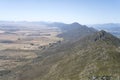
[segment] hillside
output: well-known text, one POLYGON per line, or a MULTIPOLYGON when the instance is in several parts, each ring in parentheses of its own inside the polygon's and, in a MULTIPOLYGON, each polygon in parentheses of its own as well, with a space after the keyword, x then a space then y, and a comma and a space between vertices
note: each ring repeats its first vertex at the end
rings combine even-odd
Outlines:
POLYGON ((12 71, 11 74, 6 75, 4 78, 9 78, 9 80, 93 80, 93 78, 96 78, 96 80, 120 80, 118 79, 120 76, 120 53, 120 47, 119 49, 120 44, 120 40, 114 36, 102 30, 102 31, 90 35, 85 37, 74 43, 65 45, 64 44, 60 46, 51 48, 42 52, 36 51, 36 52, 39 56, 39 57, 33 60, 33 62, 22 67, 17 68, 12 71), (98 79, 100 78, 105 78, 103 79, 98 79))
POLYGON ((71 24, 67 24, 61 27, 58 27, 61 29, 62 33, 57 36, 60 37, 64 38, 64 40, 72 41, 76 41, 83 37, 96 32, 98 30, 92 29, 94 28, 89 28, 85 25, 82 25, 76 22, 75 22, 71 24))

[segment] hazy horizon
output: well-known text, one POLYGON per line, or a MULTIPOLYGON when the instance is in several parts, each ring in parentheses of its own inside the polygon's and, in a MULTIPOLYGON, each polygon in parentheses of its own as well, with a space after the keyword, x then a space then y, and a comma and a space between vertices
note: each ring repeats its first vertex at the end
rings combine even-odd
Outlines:
POLYGON ((4 0, 0 1, 0 13, 1 13, 0 17, 0 21, 35 21, 55 22, 59 22, 68 23, 78 22, 81 24, 94 24, 111 23, 120 23, 120 9, 119 11, 120 5, 120 1, 118 0, 83 0, 48 0, 4 0))

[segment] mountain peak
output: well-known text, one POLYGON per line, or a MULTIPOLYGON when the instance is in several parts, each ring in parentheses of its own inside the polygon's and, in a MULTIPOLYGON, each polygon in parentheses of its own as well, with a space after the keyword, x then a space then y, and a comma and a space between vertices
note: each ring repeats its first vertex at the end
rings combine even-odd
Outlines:
POLYGON ((91 42, 95 42, 104 41, 105 43, 117 46, 120 46, 120 39, 119 39, 111 34, 103 30, 102 30, 98 32, 97 32, 92 35, 91 35, 86 38, 84 38, 91 42))
POLYGON ((100 31, 94 34, 94 37, 98 40, 102 40, 109 39, 110 40, 114 38, 114 39, 118 39, 118 38, 107 32, 103 30, 100 31))
POLYGON ((95 34, 96 40, 102 39, 106 39, 104 38, 109 34, 110 35, 112 35, 103 30, 100 31, 95 34))
POLYGON ((98 32, 102 33, 108 33, 106 31, 102 30, 98 32))
POLYGON ((77 22, 75 22, 70 25, 78 26, 82 26, 77 22))

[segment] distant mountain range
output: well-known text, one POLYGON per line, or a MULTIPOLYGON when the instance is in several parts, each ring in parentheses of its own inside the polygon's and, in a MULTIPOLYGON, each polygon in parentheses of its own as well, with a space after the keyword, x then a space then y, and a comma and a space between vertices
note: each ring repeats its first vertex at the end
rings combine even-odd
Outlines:
POLYGON ((104 30, 111 33, 112 34, 118 37, 120 37, 120 24, 118 23, 109 23, 107 24, 100 24, 90 25, 90 27, 92 27, 98 30, 104 30))
POLYGON ((49 23, 45 22, 34 22, 20 21, 17 22, 13 21, 0 21, 0 30, 9 30, 7 31, 11 30, 10 31, 16 30, 20 30, 23 29, 21 30, 27 29, 36 30, 41 29, 50 28, 46 25, 49 23))

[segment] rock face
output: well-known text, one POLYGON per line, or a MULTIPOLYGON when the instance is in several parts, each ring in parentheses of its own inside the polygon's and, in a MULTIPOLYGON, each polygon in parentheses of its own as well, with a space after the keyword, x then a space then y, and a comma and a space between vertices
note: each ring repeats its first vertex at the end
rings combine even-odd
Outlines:
POLYGON ((107 24, 101 24, 91 25, 92 27, 98 30, 104 30, 111 33, 112 34, 118 37, 119 39, 120 37, 120 24, 116 23, 109 23, 107 24))
MULTIPOLYGON (((120 39, 119 39, 111 34, 106 32, 107 31, 102 30, 100 31, 90 35, 83 38, 78 41, 79 43, 83 44, 84 47, 84 44, 92 45, 90 44, 93 43, 91 44, 95 43, 97 44, 101 42, 101 44, 112 45, 116 46, 120 46, 120 39), (103 42, 104 42, 104 43, 103 44, 103 42)), ((77 44, 78 44, 78 43, 77 42, 77 44)))
POLYGON ((112 77, 110 76, 93 76, 92 75, 91 80, 112 80, 112 77))
POLYGON ((105 39, 106 32, 102 30, 102 31, 99 32, 95 35, 97 35, 95 41, 102 39, 105 39))
POLYGON ((119 39, 109 33, 106 32, 102 30, 103 31, 97 32, 95 33, 85 37, 71 44, 63 44, 57 47, 53 47, 51 50, 51 48, 42 52, 39 52, 38 50, 37 54, 39 54, 39 57, 32 61, 35 62, 19 68, 14 70, 11 74, 5 76, 10 79, 8 80, 117 80, 120 76, 120 48, 119 50, 120 41, 119 39), (14 77, 11 77, 12 76, 14 77))

